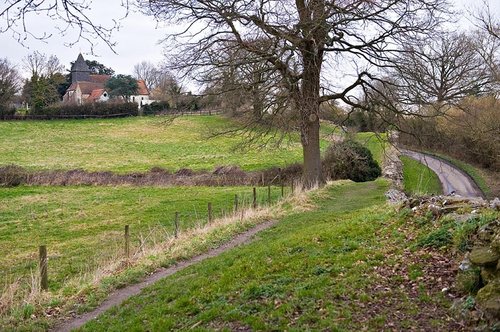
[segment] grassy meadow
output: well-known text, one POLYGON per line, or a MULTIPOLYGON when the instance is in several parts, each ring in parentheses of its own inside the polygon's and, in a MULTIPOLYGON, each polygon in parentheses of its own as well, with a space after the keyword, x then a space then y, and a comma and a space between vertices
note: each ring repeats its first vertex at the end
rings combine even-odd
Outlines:
POLYGON ((13 164, 31 169, 83 169, 89 171, 111 171, 119 173, 142 172, 157 166, 173 171, 183 168, 189 168, 195 170, 213 170, 215 166, 236 165, 247 171, 264 169, 274 166, 282 166, 301 161, 302 152, 299 140, 287 141, 278 149, 269 147, 260 149, 256 148, 243 149, 238 145, 245 141, 239 136, 220 136, 212 137, 214 133, 234 129, 234 125, 230 120, 216 116, 185 116, 177 118, 171 123, 162 117, 142 117, 136 118, 36 121, 8 121, 0 122, 0 165, 13 164))
MULTIPOLYGON (((173 187, 167 188, 122 186, 118 187, 76 186, 57 187, 45 186, 20 186, 11 188, 0 188, 0 249, 4 254, 0 256, 0 287, 3 291, 0 301, 0 324, 14 329, 45 330, 52 323, 46 313, 56 307, 66 306, 65 310, 83 312, 99 304, 111 290, 136 281, 160 265, 169 265, 223 243, 236 234, 253 225, 251 219, 229 225, 215 226, 211 233, 203 234, 198 238, 183 239, 181 244, 186 248, 167 254, 140 250, 147 246, 153 248, 172 239, 175 211, 180 212, 180 231, 199 229, 207 223, 207 203, 212 202, 215 219, 233 211, 234 196, 239 194, 240 204, 250 205, 252 189, 247 187, 173 187), (38 292, 38 245, 47 245, 49 258, 49 293, 38 292), (107 265, 124 263, 123 244, 124 225, 130 225, 131 239, 131 256, 137 255, 137 265, 116 267, 106 272, 107 265), (94 275, 102 270, 106 277, 93 282, 94 275), (155 262, 148 265, 140 266, 145 259, 155 262)), ((173 172, 184 167, 196 170, 209 170, 222 165, 237 165, 246 171, 259 170, 302 161, 302 150, 298 137, 294 136, 279 149, 273 147, 241 149, 240 145, 244 140, 239 136, 213 136, 215 132, 235 128, 230 120, 220 117, 185 116, 177 118, 171 123, 160 117, 40 121, 0 121, 0 166, 14 164, 31 170, 78 169, 124 173, 143 172, 155 167, 163 167, 173 172)), ((384 197, 379 194, 387 187, 385 182, 380 181, 365 185, 352 184, 330 192, 334 205, 330 213, 343 213, 349 210, 381 203, 384 197), (357 194, 364 195, 359 203, 357 194)), ((374 134, 362 133, 355 137, 370 149, 379 163, 383 160, 384 145, 374 134)), ((329 145, 328 135, 338 133, 334 127, 322 126, 322 150, 329 145)), ((258 188, 259 206, 267 205, 267 188, 258 188)), ((272 202, 276 203, 281 196, 280 188, 272 187, 272 202)), ((308 208, 314 206, 314 202, 305 202, 308 208)), ((296 215, 292 207, 288 206, 290 214, 296 215)), ((265 218, 275 218, 274 211, 265 218)))
MULTIPOLYGON (((438 223, 425 219, 409 220, 405 209, 398 214, 386 206, 384 194, 388 184, 382 180, 364 183, 341 182, 313 193, 310 198, 315 207, 306 212, 291 213, 280 220, 276 226, 264 232, 252 243, 190 267, 147 288, 140 295, 132 297, 84 326, 80 331, 109 331, 132 330, 142 331, 181 330, 205 331, 210 330, 285 330, 298 331, 321 330, 343 331, 380 330, 455 330, 461 326, 452 317, 450 309, 453 300, 440 290, 450 282, 440 269, 446 270, 453 260, 431 248, 419 250, 417 246, 428 243, 428 237, 440 227, 438 223)), ((440 243, 438 247, 448 246, 450 242, 440 243)))
MULTIPOLYGON (((239 195, 240 205, 250 205, 252 198, 252 188, 242 187, 198 187, 166 188, 122 187, 22 187, 0 188, 0 251, 5 254, 0 255, 0 289, 20 278, 25 281, 30 279, 32 271, 37 274, 38 246, 43 244, 48 246, 50 266, 50 279, 49 288, 54 291, 63 287, 66 281, 80 274, 90 273, 98 267, 123 256, 123 234, 125 225, 130 225, 132 254, 138 249, 141 242, 163 241, 172 236, 174 229, 174 216, 176 211, 180 212, 180 229, 184 230, 207 222, 207 203, 212 202, 214 218, 233 212, 235 194, 239 195)), ((257 194, 260 205, 267 204, 267 188, 258 188, 257 194)), ((272 203, 277 201, 281 195, 281 188, 272 187, 272 203)))
MULTIPOLYGON (((174 172, 184 167, 196 170, 213 170, 216 166, 237 165, 247 171, 278 167, 302 161, 302 150, 298 135, 285 140, 279 149, 273 146, 244 148, 245 139, 241 135, 219 136, 213 134, 236 128, 232 121, 218 116, 185 116, 177 118, 171 122, 161 117, 141 117, 114 119, 59 120, 45 121, 0 121, 0 165, 12 164, 36 170, 62 170, 81 169, 89 171, 109 171, 120 173, 143 172, 155 167, 162 167, 174 172)), ((355 138, 370 149, 378 162, 382 163, 384 148, 384 136, 379 137, 372 133, 358 133, 355 138)), ((323 122, 321 133, 321 145, 324 150, 329 144, 327 137, 332 134, 338 134, 338 129, 323 122)))

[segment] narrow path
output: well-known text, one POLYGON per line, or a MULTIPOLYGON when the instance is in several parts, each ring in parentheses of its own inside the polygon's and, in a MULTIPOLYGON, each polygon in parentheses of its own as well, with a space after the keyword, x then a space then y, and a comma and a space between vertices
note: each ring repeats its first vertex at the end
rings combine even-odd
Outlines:
POLYGON ((267 221, 239 235, 229 242, 215 249, 210 250, 206 253, 196 256, 186 261, 183 261, 171 267, 161 269, 148 277, 140 283, 136 284, 117 290, 113 293, 98 307, 91 312, 82 315, 71 319, 61 324, 54 327, 51 331, 64 332, 69 331, 80 327, 90 320, 94 319, 99 315, 112 307, 120 304, 127 299, 140 293, 142 289, 156 282, 161 279, 171 275, 183 269, 209 258, 214 257, 228 250, 251 241, 252 237, 259 232, 273 226, 277 221, 267 221))
POLYGON ((423 153, 402 149, 401 153, 424 164, 437 174, 442 185, 444 194, 447 195, 455 193, 461 196, 470 198, 477 197, 483 197, 482 193, 475 182, 465 173, 456 167, 440 159, 423 153))

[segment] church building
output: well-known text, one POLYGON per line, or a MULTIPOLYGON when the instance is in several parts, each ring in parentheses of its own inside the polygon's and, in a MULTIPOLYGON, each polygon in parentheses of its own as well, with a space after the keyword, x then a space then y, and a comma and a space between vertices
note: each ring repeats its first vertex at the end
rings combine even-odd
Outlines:
MULTIPOLYGON (((106 89, 105 85, 111 76, 105 75, 93 74, 83 58, 82 54, 79 54, 71 69, 71 84, 63 97, 63 102, 68 103, 73 103, 79 105, 91 102, 105 102, 109 100, 109 93, 106 89)), ((136 102, 140 108, 144 105, 151 103, 150 97, 150 93, 143 80, 137 80, 138 90, 136 95, 131 96, 129 101, 136 102)))

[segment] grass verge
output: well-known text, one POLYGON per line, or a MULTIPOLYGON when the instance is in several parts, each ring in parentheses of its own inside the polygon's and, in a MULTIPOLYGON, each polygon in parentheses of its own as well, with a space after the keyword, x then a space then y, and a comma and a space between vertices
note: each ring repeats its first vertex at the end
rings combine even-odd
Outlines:
POLYGON ((480 170, 473 166, 467 163, 453 158, 443 154, 427 151, 423 152, 436 157, 444 160, 457 167, 471 177, 486 197, 491 198, 492 194, 492 190, 491 189, 484 178, 481 174, 481 170, 480 170))
POLYGON ((401 156, 400 158, 403 163, 403 185, 406 192, 413 194, 442 194, 442 188, 438 177, 431 169, 415 160, 405 156, 401 156))

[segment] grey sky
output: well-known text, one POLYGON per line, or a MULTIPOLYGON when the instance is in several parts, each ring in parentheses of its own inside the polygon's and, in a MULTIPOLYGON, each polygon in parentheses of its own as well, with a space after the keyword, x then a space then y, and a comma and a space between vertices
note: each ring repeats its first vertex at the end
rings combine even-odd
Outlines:
MULTIPOLYGON (((173 27, 157 26, 153 19, 138 13, 131 12, 128 17, 121 21, 121 29, 115 32, 113 39, 117 44, 115 48, 116 55, 101 41, 97 41, 97 46, 94 51, 95 55, 90 54, 91 48, 87 42, 83 41, 69 48, 66 43, 73 41, 75 37, 70 34, 63 37, 57 35, 57 31, 53 31, 55 35, 46 41, 39 41, 31 38, 26 41, 24 46, 18 43, 12 36, 11 32, 0 33, 0 58, 6 58, 21 67, 21 59, 35 50, 48 55, 55 54, 65 66, 69 67, 70 61, 74 61, 80 51, 88 59, 94 59, 114 69, 117 73, 126 74, 132 74, 133 66, 144 60, 157 63, 163 60, 163 47, 157 42, 164 37, 167 31, 172 31, 173 27)), ((118 9, 119 0, 101 0, 92 2, 92 15, 96 22, 107 24, 111 19, 121 17, 125 11, 118 9)), ((29 29, 34 32, 47 30, 49 26, 53 26, 54 22, 46 17, 40 15, 31 17, 29 29)), ((450 0, 456 5, 456 9, 464 14, 480 6, 483 0, 450 0)), ((500 0, 489 0, 492 11, 500 14, 500 0)), ((459 25, 463 28, 468 28, 472 25, 465 19, 461 19, 459 25)))

